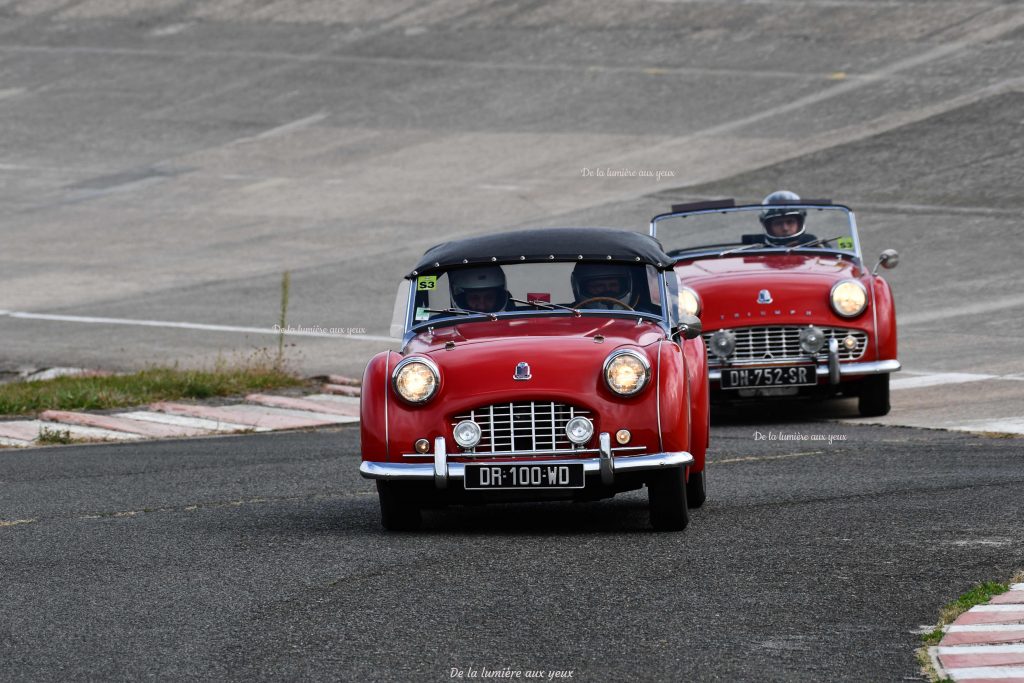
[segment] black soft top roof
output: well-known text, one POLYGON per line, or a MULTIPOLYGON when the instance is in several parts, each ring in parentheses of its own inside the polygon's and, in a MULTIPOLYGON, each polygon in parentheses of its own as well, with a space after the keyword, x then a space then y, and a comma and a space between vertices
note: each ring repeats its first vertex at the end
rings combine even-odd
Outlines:
POLYGON ((496 263, 564 261, 605 261, 650 264, 662 270, 670 270, 675 260, 666 254, 659 241, 645 234, 610 228, 553 228, 525 230, 485 235, 442 243, 430 248, 407 277, 411 278, 425 273, 447 270, 457 266, 496 263))

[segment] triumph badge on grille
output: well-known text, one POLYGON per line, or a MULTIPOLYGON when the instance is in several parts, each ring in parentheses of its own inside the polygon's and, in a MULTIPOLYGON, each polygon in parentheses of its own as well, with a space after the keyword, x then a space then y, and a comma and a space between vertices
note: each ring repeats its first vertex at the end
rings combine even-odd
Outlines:
POLYGON ((532 377, 529 364, 525 362, 519 362, 516 367, 514 377, 515 380, 522 381, 530 380, 532 377))
POLYGON ((762 304, 769 304, 773 302, 770 291, 766 289, 759 290, 757 301, 757 303, 762 304))

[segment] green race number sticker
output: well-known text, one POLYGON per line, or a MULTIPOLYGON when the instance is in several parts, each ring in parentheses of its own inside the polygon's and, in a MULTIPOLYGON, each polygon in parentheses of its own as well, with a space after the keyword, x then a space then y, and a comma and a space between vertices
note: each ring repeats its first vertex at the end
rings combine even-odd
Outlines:
POLYGON ((420 276, 417 280, 417 291, 431 291, 436 289, 438 276, 420 276))
POLYGON ((846 250, 854 250, 854 242, 852 237, 840 237, 837 241, 837 245, 839 249, 846 250))

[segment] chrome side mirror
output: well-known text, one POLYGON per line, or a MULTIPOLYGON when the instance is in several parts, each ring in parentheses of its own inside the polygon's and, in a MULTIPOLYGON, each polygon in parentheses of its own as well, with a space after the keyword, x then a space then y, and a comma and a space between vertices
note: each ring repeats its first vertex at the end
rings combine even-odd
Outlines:
POLYGON ((876 274, 879 267, 890 269, 895 268, 899 262, 899 253, 894 249, 886 249, 881 253, 872 273, 876 274))
POLYGON ((680 322, 674 329, 673 333, 687 339, 693 339, 701 335, 702 331, 702 324, 699 318, 695 316, 684 315, 680 317, 680 322))

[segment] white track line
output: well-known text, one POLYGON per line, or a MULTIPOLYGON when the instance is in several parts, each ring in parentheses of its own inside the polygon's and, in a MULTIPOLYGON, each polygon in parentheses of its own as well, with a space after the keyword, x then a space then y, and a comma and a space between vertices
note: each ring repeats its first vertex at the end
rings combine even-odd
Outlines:
POLYGON ((263 428, 221 421, 175 415, 165 413, 142 411, 117 413, 115 416, 129 419, 153 422, 170 425, 211 430, 211 432, 254 431, 272 431, 268 428, 263 428))
POLYGON ((894 378, 890 380, 890 390, 913 389, 948 384, 966 383, 1000 378, 996 375, 964 373, 936 373, 910 377, 894 378))
POLYGON ((1018 680, 1024 677, 1024 667, 1012 666, 992 666, 988 667, 979 667, 946 669, 946 674, 951 678, 955 680, 994 679, 1008 679, 1018 680))
POLYGON ((960 625, 954 624, 947 627, 947 633, 972 632, 1007 632, 1024 634, 1024 624, 1015 624, 1011 625, 997 624, 960 625))
MULTIPOLYGON (((181 322, 112 318, 47 314, 13 311, 0 311, 0 316, 23 319, 92 324, 100 324, 195 330, 222 332, 232 332, 278 336, 283 333, 270 328, 218 325, 181 322)), ((393 343, 397 340, 390 337, 363 335, 333 334, 328 332, 284 330, 283 335, 291 337, 296 336, 383 342, 393 343)))
POLYGON ((1024 644, 994 644, 990 645, 967 645, 945 646, 937 646, 937 655, 985 654, 998 654, 1003 653, 1007 654, 1024 653, 1024 644))
POLYGON ((968 421, 963 423, 950 426, 944 426, 941 428, 954 431, 999 433, 1006 434, 1024 434, 1024 417, 1010 417, 1001 419, 989 420, 984 419, 968 421))

